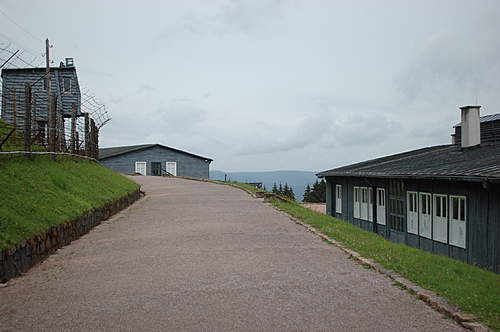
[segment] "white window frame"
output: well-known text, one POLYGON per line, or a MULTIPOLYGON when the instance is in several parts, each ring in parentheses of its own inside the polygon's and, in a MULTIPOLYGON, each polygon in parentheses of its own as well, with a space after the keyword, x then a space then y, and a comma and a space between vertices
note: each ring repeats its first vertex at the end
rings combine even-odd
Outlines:
POLYGON ((145 176, 147 175, 147 162, 135 162, 135 173, 139 173, 145 176), (138 171, 138 164, 144 165, 144 175, 143 173, 138 171))
POLYGON ((406 217, 407 221, 407 225, 406 229, 408 233, 418 235, 419 233, 419 193, 415 191, 407 191, 407 198, 406 203, 407 209, 407 213, 406 217), (410 215, 411 213, 415 213, 416 223, 413 223, 410 219, 410 215), (414 211, 411 210, 412 205, 414 207, 414 211), (410 200, 412 200, 411 204, 410 205, 410 200))
POLYGON ((170 164, 174 164, 175 166, 175 172, 173 173, 176 173, 171 175, 176 176, 177 176, 177 162, 175 161, 167 161, 165 165, 166 165, 165 171, 166 170, 167 172, 169 168, 168 165, 170 164))
POLYGON ((449 195, 449 244, 457 247, 466 248, 467 222, 467 200, 466 196, 458 195, 449 195), (453 199, 458 199, 458 219, 454 218, 453 203, 453 199), (461 212, 461 208, 462 201, 464 205, 463 216, 461 212))
POLYGON ((368 189, 368 221, 373 222, 373 189, 374 188, 370 187, 368 189))
POLYGON ((426 238, 432 239, 432 194, 427 192, 419 192, 418 200, 419 214, 419 235, 426 238), (426 213, 423 213, 422 197, 426 197, 425 209, 426 213))
POLYGON ((433 194, 433 205, 432 209, 433 213, 432 218, 432 236, 433 240, 444 243, 448 243, 448 222, 449 212, 448 195, 442 194, 433 194), (440 203, 437 204, 438 199, 440 203), (444 204, 442 203, 444 198, 444 204), (438 210, 438 204, 440 209, 438 210), (443 213, 445 215, 443 218, 443 213))
POLYGON ((337 184, 335 187, 336 189, 336 204, 335 209, 336 207, 336 213, 342 213, 342 185, 337 184))
POLYGON ((377 188, 376 193, 377 193, 376 197, 377 197, 376 201, 377 211, 377 224, 384 225, 386 225, 386 205, 385 188, 377 188))
POLYGON ((359 219, 360 217, 360 188, 356 186, 354 186, 353 189, 353 217, 359 219))

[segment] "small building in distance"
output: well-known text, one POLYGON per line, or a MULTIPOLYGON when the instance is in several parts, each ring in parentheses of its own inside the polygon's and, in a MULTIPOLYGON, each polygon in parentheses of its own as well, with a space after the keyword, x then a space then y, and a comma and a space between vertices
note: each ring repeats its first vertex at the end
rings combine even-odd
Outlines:
POLYGON ((461 123, 455 126, 452 144, 433 146, 379 158, 321 172, 316 175, 326 179, 327 187, 326 193, 327 213, 345 220, 366 230, 375 232, 393 241, 405 244, 472 264, 500 273, 500 114, 479 117, 480 106, 466 106, 461 108, 461 123))
POLYGON ((99 162, 104 166, 118 172, 127 174, 138 173, 147 176, 159 176, 166 175, 181 176, 209 179, 209 165, 213 160, 209 158, 159 144, 145 144, 143 145, 125 146, 105 148, 99 149, 99 162))

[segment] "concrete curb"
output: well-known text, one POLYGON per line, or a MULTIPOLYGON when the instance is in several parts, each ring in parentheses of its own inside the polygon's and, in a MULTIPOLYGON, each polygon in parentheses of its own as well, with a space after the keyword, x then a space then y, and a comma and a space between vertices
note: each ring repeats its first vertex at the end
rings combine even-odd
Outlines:
POLYGON ((359 263, 372 269, 386 276, 408 291, 416 295, 417 298, 421 300, 433 309, 439 312, 447 317, 452 319, 463 327, 476 332, 493 332, 485 325, 476 321, 477 317, 473 315, 461 312, 457 306, 449 304, 447 300, 439 296, 435 293, 419 286, 399 275, 393 271, 384 268, 370 259, 362 257, 359 253, 346 247, 341 243, 333 239, 322 233, 313 227, 297 219, 282 211, 277 210, 285 215, 293 222, 303 227, 308 231, 316 235, 325 241, 336 246, 359 263))

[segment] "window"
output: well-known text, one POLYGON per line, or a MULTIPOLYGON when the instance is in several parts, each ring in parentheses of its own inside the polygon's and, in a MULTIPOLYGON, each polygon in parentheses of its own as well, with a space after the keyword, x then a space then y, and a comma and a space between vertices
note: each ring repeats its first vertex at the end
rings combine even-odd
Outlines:
POLYGON ((63 84, 64 85, 63 90, 65 92, 67 92, 71 91, 71 78, 66 77, 65 79, 64 77, 63 84))
POLYGON ((433 227, 432 238, 437 241, 447 243, 448 239, 448 223, 447 216, 448 212, 447 197, 446 195, 434 194, 433 197, 433 216, 432 221, 433 227))
POLYGON ((450 230, 449 238, 450 244, 463 248, 466 248, 466 196, 454 196, 450 195, 450 223, 449 232, 450 230))
POLYGON ((146 162, 136 162, 135 165, 135 173, 141 174, 145 176, 147 175, 146 168, 146 162))
POLYGON ((389 211, 389 225, 392 230, 402 232, 404 231, 405 223, 406 210, 405 205, 405 186, 403 181, 399 180, 390 180, 389 185, 389 197, 388 205, 389 211))
POLYGON ((336 212, 338 213, 342 213, 342 186, 340 185, 336 185, 336 212))

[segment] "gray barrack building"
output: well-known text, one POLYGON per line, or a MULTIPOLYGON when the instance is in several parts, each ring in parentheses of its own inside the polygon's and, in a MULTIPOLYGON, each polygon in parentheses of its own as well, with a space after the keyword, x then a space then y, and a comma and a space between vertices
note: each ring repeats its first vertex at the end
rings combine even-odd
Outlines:
POLYGON ((136 173, 148 176, 159 176, 166 175, 181 176, 209 179, 209 165, 213 160, 209 158, 205 157, 159 144, 145 144, 143 145, 125 146, 105 148, 99 149, 99 162, 104 166, 118 172, 127 174, 136 173))
POLYGON ((350 222, 366 230, 375 232, 393 241, 405 244, 438 254, 444 255, 500 273, 500 114, 479 117, 479 106, 461 107, 462 121, 455 128, 452 144, 434 146, 388 156, 321 172, 316 175, 327 180, 327 213, 350 222))

